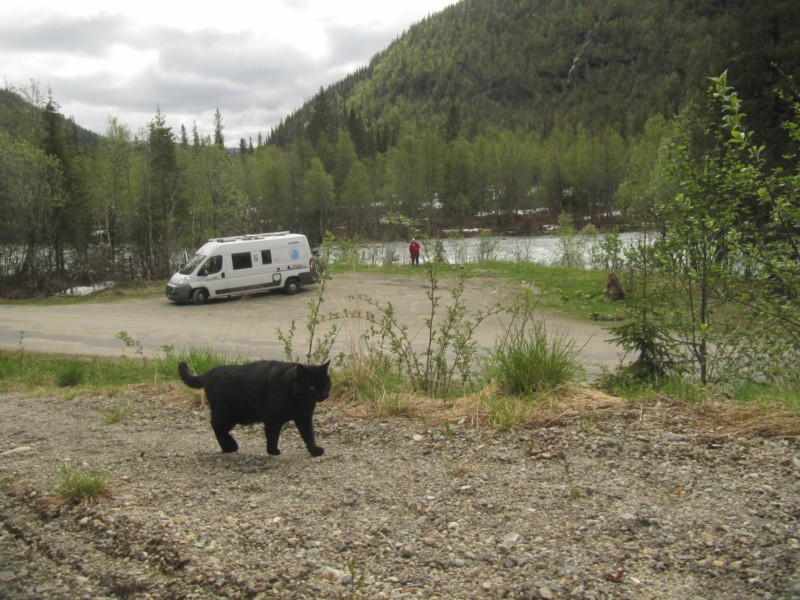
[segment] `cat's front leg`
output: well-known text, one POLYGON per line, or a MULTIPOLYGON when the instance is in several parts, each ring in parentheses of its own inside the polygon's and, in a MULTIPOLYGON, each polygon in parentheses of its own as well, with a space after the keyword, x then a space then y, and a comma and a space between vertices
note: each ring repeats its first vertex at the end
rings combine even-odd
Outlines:
POLYGON ((276 426, 265 423, 264 428, 267 445, 267 451, 269 455, 280 455, 281 453, 278 447, 279 436, 281 429, 280 425, 276 426))
POLYGON ((296 420, 295 423, 302 438, 311 456, 316 457, 322 456, 324 453, 324 448, 316 445, 313 424, 311 418, 306 419, 296 420))

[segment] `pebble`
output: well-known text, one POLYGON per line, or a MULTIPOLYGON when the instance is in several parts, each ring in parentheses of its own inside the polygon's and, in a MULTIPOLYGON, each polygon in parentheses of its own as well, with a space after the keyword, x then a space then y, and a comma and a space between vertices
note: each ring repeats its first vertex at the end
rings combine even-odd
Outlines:
POLYGON ((0 453, 0 457, 9 456, 16 454, 19 454, 29 452, 34 449, 30 446, 20 446, 13 448, 0 453))

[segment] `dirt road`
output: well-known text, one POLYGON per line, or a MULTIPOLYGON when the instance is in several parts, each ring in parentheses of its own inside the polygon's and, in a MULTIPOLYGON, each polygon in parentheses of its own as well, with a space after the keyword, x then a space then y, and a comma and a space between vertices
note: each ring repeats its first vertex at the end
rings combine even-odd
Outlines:
MULTIPOLYGON (((292 297, 276 292, 239 299, 211 302, 202 306, 172 304, 164 297, 66 305, 39 306, 7 304, 0 306, 0 348, 52 352, 97 356, 134 355, 138 347, 126 347, 117 335, 124 331, 149 356, 159 353, 164 346, 172 346, 177 353, 192 347, 213 350, 230 357, 284 358, 283 346, 277 334, 278 329, 288 335, 293 320, 297 324, 293 342, 295 355, 304 356, 307 346, 308 301, 315 299, 315 287, 308 287, 292 297)), ((399 321, 406 324, 420 350, 428 338, 423 319, 430 314, 429 285, 424 279, 412 277, 389 277, 354 273, 336 276, 327 282, 323 313, 369 308, 366 302, 354 298, 362 293, 381 305, 393 304, 399 321)), ((602 327, 543 314, 549 333, 562 333, 575 340, 589 379, 601 372, 602 364, 613 368, 619 363, 618 348, 607 341, 610 335, 602 327)), ((510 290, 492 278, 472 278, 467 281, 463 297, 470 311, 485 310, 499 302, 510 290)), ((349 351, 357 344, 365 328, 364 321, 340 317, 341 331, 334 350, 349 351)), ((481 348, 492 349, 502 326, 501 320, 495 317, 485 320, 474 336, 481 348)), ((443 314, 451 299, 446 280, 439 291, 441 297, 439 314, 443 314)), ((321 326, 326 332, 332 322, 321 326)))

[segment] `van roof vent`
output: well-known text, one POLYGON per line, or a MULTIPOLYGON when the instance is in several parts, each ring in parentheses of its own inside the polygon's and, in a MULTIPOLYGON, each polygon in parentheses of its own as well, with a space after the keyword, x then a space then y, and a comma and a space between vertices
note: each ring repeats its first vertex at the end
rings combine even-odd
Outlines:
POLYGON ((263 239, 270 237, 284 236, 290 234, 290 231, 279 231, 275 232, 270 232, 250 234, 246 234, 238 236, 223 237, 217 238, 211 238, 207 241, 222 243, 240 241, 263 239))

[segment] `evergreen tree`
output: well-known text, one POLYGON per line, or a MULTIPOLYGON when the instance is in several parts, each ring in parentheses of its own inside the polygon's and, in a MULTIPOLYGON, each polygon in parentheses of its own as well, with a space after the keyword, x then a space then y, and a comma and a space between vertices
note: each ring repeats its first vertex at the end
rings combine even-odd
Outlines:
POLYGON ((335 129, 329 99, 324 89, 320 87, 319 91, 313 98, 310 109, 311 115, 308 126, 308 138, 314 147, 317 147, 323 140, 331 143, 335 129))
POLYGON ((214 144, 219 148, 225 150, 225 138, 223 134, 224 126, 222 116, 218 107, 215 111, 213 123, 214 129, 214 144))
POLYGON ((87 247, 91 237, 90 208, 76 163, 76 150, 69 145, 64 118, 59 112, 59 107, 51 97, 45 108, 45 137, 43 144, 45 151, 61 164, 62 202, 57 206, 54 218, 55 229, 52 248, 56 259, 56 271, 62 275, 67 273, 66 253, 68 249, 75 249, 79 261, 85 262, 87 247))
POLYGON ((171 128, 166 125, 166 118, 158 108, 154 118, 148 125, 148 137, 145 149, 145 162, 141 209, 137 215, 137 236, 143 266, 151 277, 165 277, 173 272, 172 255, 177 237, 176 225, 180 222, 176 217, 178 207, 178 185, 180 177, 178 166, 175 140, 171 128))

